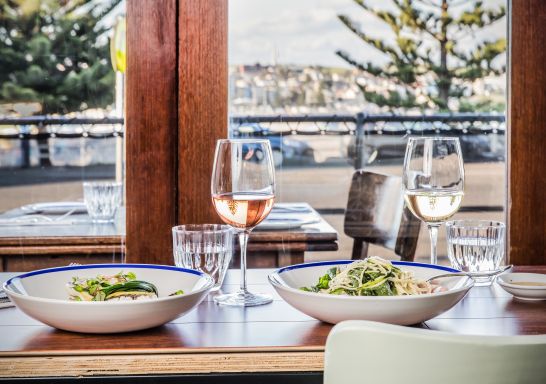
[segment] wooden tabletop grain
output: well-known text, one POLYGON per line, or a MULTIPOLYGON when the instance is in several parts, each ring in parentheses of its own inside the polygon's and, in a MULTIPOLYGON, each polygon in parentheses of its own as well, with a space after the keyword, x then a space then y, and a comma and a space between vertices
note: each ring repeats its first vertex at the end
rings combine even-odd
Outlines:
MULTIPOLYGON (((16 308, 0 309, 0 377, 73 376, 148 374, 235 372, 318 372, 322 370, 324 345, 328 334, 332 326, 313 319, 295 310, 282 300, 267 283, 267 275, 272 270, 249 270, 250 290, 271 293, 274 297, 273 304, 248 308, 220 307, 209 298, 190 313, 163 326, 144 331, 113 335, 87 335, 56 330, 28 317, 16 308)), ((458 334, 505 335, 546 334, 546 301, 526 302, 515 299, 496 285, 489 287, 476 287, 457 305, 446 313, 416 326, 458 334)), ((229 270, 223 289, 226 292, 236 291, 238 282, 238 270, 229 270)), ((516 270, 546 273, 546 266, 516 267, 516 270)), ((0 279, 7 279, 12 274, 0 273, 0 279)))

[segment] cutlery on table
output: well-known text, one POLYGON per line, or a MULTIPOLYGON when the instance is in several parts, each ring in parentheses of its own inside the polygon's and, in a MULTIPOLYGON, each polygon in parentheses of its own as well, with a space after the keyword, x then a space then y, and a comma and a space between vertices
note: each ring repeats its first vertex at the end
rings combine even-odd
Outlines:
POLYGON ((312 212, 310 208, 306 206, 273 206, 272 211, 273 212, 295 212, 293 213, 300 212, 304 213, 302 212, 308 213, 312 212))
POLYGON ((18 216, 4 219, 0 218, 0 225, 15 225, 19 224, 23 225, 25 224, 29 225, 38 224, 45 224, 60 223, 69 216, 73 214, 77 209, 73 209, 60 216, 56 217, 52 217, 40 214, 30 214, 22 216, 18 216))
POLYGON ((0 309, 2 308, 6 308, 15 306, 13 302, 11 302, 11 301, 3 289, 0 289, 0 309))
POLYGON ((426 280, 426 282, 430 282, 439 278, 458 277, 466 276, 471 278, 476 277, 489 277, 497 275, 502 273, 513 267, 513 265, 508 265, 503 267, 498 270, 485 272, 464 272, 448 273, 434 276, 426 280))

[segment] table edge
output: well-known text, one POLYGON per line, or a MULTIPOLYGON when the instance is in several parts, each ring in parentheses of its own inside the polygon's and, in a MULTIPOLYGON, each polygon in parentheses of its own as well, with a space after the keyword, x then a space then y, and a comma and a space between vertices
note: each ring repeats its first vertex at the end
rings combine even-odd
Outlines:
POLYGON ((105 355, 70 355, 14 356, 8 357, 0 355, 0 378, 47 377, 87 377, 101 375, 115 376, 136 375, 196 374, 231 373, 288 372, 323 372, 324 356, 324 350, 258 351, 254 349, 246 352, 232 352, 220 351, 214 352, 133 354, 105 355))
POLYGON ((125 349, 104 349, 82 350, 77 351, 66 349, 67 350, 22 352, 16 351, 0 351, 0 358, 11 357, 30 357, 53 356, 105 356, 128 355, 150 355, 155 354, 159 355, 176 354, 182 355, 191 354, 212 354, 251 353, 264 353, 269 352, 276 353, 287 352, 285 353, 302 352, 322 352, 326 349, 321 344, 314 346, 293 346, 271 347, 216 347, 194 348, 168 348, 146 349, 141 348, 125 349))

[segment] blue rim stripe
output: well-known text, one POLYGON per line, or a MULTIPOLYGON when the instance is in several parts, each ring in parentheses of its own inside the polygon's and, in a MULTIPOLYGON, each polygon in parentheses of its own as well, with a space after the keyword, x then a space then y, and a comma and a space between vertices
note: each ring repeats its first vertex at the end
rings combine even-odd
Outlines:
POLYGON ((13 277, 6 282, 6 286, 10 285, 14 280, 27 278, 32 276, 44 274, 69 270, 83 270, 88 269, 111 268, 120 268, 124 269, 135 268, 142 268, 151 269, 168 270, 193 274, 202 277, 206 275, 199 271, 190 269, 172 266, 162 265, 140 264, 121 264, 99 264, 57 267, 32 271, 13 277))
POLYGON ((434 265, 430 264, 413 262, 399 261, 392 261, 392 265, 397 265, 414 266, 432 269, 436 269, 448 272, 460 272, 462 271, 449 267, 447 267, 438 265, 434 265))
MULTIPOLYGON (((293 265, 284 267, 277 270, 272 273, 280 274, 287 271, 310 267, 327 266, 332 265, 349 264, 355 261, 353 260, 337 260, 333 261, 312 262, 293 265)), ((444 266, 434 265, 422 263, 401 261, 392 261, 391 263, 396 266, 412 266, 440 270, 448 272, 460 272, 459 270, 444 266)))

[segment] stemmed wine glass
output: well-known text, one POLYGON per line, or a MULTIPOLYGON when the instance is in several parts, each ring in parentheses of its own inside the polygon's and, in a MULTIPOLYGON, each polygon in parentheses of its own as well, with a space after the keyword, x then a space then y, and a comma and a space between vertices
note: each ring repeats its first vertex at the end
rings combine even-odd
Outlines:
POLYGON ((405 201, 413 214, 428 225, 431 244, 431 264, 437 264, 437 236, 440 225, 458 211, 464 195, 464 168, 459 139, 455 137, 417 137, 408 139, 404 162, 403 181, 405 201))
POLYGON ((241 256, 241 283, 239 291, 235 293, 216 296, 214 300, 220 304, 240 306, 253 306, 266 304, 272 301, 272 297, 266 294, 252 293, 247 290, 246 275, 246 254, 248 238, 252 229, 265 219, 272 209, 275 195, 275 171, 271 148, 269 140, 239 139, 224 139, 217 142, 211 185, 212 198, 215 210, 223 221, 234 228, 239 237, 241 256))

